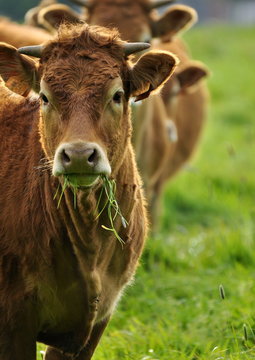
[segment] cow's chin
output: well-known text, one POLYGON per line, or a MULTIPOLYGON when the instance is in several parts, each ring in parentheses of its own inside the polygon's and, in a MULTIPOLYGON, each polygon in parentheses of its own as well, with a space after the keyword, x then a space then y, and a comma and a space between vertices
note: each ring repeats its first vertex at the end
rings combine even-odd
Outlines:
POLYGON ((96 174, 95 175, 89 174, 69 174, 64 176, 67 181, 67 183, 69 186, 73 186, 75 188, 81 189, 86 189, 92 187, 97 184, 98 180, 99 182, 100 175, 96 174))

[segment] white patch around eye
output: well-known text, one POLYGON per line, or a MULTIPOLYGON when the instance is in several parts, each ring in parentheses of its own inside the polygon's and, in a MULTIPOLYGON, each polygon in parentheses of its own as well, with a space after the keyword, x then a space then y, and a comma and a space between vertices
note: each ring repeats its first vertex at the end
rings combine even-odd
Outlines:
POLYGON ((123 107, 124 94, 124 90, 121 88, 115 88, 115 90, 111 92, 111 96, 110 96, 108 104, 109 104, 112 111, 118 113, 122 111, 123 107))
POLYGON ((42 102, 42 105, 46 107, 50 104, 48 97, 43 93, 41 91, 39 95, 42 102))
POLYGON ((53 98, 51 93, 48 87, 46 82, 42 79, 40 85, 39 97, 41 100, 42 108, 46 109, 45 110, 53 105, 53 98), (47 101, 43 101, 43 97, 44 97, 48 100, 47 101))
POLYGON ((37 93, 33 90, 31 90, 31 92, 29 94, 29 99, 33 100, 32 101, 40 99, 39 98, 39 94, 37 93))

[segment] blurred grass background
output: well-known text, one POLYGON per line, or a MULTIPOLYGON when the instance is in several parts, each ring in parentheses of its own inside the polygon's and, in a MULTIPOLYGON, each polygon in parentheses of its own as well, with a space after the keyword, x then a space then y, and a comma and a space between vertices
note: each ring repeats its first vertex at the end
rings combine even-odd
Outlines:
MULTIPOLYGON (((209 117, 199 148, 190 165, 183 171, 167 186, 162 204, 163 209, 159 233, 148 241, 134 285, 128 288, 111 321, 93 358, 97 360, 208 360, 231 359, 238 360, 255 358, 255 312, 254 308, 255 292, 255 164, 255 45, 255 27, 240 28, 229 25, 210 25, 196 28, 184 35, 193 53, 193 57, 206 63, 213 73, 208 82, 211 94, 211 101, 209 117), (225 300, 220 296, 219 289, 220 284, 225 288, 225 300)), ((45 347, 38 346, 38 359, 42 359, 39 351, 45 347)))

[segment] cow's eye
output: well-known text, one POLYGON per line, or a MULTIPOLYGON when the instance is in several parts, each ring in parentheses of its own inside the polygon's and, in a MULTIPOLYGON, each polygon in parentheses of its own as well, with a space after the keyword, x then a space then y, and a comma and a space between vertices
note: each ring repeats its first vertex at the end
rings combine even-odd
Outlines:
POLYGON ((46 105, 50 102, 49 101, 45 94, 41 93, 40 92, 40 97, 43 103, 46 105))
POLYGON ((119 104, 121 103, 123 95, 123 91, 119 91, 121 90, 117 91, 114 95, 112 99, 114 103, 119 104))

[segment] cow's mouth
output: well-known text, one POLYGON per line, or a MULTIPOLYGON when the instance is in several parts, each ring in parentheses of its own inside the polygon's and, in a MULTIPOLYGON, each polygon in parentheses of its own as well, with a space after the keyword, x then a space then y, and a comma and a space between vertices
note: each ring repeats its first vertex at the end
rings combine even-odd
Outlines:
POLYGON ((101 174, 77 174, 73 173, 75 174, 66 174, 65 173, 64 178, 67 183, 67 186, 70 186, 74 188, 81 189, 85 188, 89 188, 96 184, 98 182, 100 175, 101 174))

